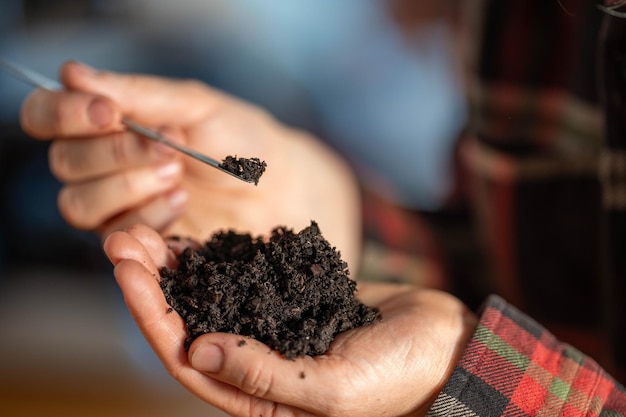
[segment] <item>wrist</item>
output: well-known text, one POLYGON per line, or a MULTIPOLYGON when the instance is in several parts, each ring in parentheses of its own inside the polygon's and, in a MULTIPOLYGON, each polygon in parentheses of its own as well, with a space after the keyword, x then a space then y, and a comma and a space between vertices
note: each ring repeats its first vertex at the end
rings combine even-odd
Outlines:
POLYGON ((432 393, 412 412, 406 416, 425 416, 437 399, 455 370, 457 365, 476 330, 479 321, 478 316, 471 311, 458 299, 446 293, 440 293, 438 294, 443 297, 438 300, 434 297, 433 302, 438 303, 445 312, 448 326, 447 337, 441 338, 446 341, 440 346, 442 350, 442 359, 437 367, 433 367, 433 372, 436 372, 438 382, 433 385, 432 393))

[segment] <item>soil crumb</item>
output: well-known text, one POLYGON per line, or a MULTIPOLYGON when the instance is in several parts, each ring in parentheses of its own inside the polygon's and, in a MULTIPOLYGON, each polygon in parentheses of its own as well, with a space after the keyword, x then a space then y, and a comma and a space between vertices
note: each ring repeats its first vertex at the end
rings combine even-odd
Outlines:
POLYGON ((268 239, 229 231, 220 231, 195 250, 188 247, 179 257, 179 265, 174 269, 162 268, 161 273, 161 286, 167 301, 184 319, 188 336, 183 344, 186 351, 196 337, 209 332, 225 332, 252 337, 264 343, 289 359, 307 355, 313 356, 325 353, 336 335, 356 327, 367 325, 381 317, 378 308, 366 306, 355 298, 356 282, 350 278, 346 263, 341 259, 338 251, 327 242, 321 234, 317 223, 311 222, 310 226, 297 233, 290 229, 280 226, 273 229, 268 239))
POLYGON ((254 182, 255 185, 258 185, 259 179, 265 171, 267 166, 266 162, 262 161, 258 158, 238 158, 235 156, 228 156, 221 162, 220 167, 249 182, 254 182))

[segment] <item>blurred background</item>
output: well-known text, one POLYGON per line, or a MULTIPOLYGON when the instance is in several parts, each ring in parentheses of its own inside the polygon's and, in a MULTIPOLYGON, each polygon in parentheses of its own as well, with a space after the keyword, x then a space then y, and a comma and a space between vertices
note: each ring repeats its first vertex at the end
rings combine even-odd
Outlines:
MULTIPOLYGON (((74 58, 97 68, 198 79, 264 107, 285 123, 312 131, 350 159, 369 192, 408 210, 436 212, 452 192, 451 155, 466 115, 447 3, 415 6, 412 1, 390 0, 305 0, 289 2, 277 0, 108 0, 0 0, 0 55, 55 78, 61 62, 74 58)), ((60 216, 55 201, 61 185, 50 174, 47 163, 47 144, 25 136, 18 125, 19 106, 32 89, 0 71, 0 341, 0 416, 64 415, 117 416, 222 415, 183 391, 163 370, 139 334, 126 311, 96 236, 70 228, 60 216)))

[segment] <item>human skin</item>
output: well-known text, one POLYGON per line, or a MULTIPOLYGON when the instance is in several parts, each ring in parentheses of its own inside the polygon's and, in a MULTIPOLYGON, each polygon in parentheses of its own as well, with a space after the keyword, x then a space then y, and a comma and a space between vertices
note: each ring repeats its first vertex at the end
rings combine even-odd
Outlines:
POLYGON ((358 265, 360 229, 359 195, 354 176, 346 163, 318 140, 306 133, 280 124, 264 111, 196 81, 167 79, 149 76, 119 74, 94 70, 79 63, 69 62, 62 66, 59 77, 67 89, 59 92, 37 90, 24 102, 20 120, 25 131, 35 138, 52 141, 49 156, 50 170, 64 185, 57 201, 63 217, 76 228, 97 231, 104 239, 111 231, 121 230, 133 223, 143 223, 166 235, 176 235, 202 240, 220 229, 231 228, 241 232, 262 235, 279 225, 301 230, 315 220, 329 241, 340 250, 344 259, 351 265, 358 265), (256 187, 124 129, 121 122, 123 116, 147 127, 160 130, 172 140, 219 160, 229 155, 241 157, 258 157, 269 165, 256 187))
POLYGON ((338 248, 354 274, 360 251, 359 195, 353 175, 344 162, 312 136, 281 125, 263 111, 196 82, 99 72, 76 63, 67 63, 61 70, 61 80, 68 90, 57 92, 38 90, 27 99, 21 112, 23 129, 38 139, 51 139, 50 168, 65 185, 59 196, 59 208, 69 224, 100 233, 126 303, 141 331, 172 376, 196 396, 234 416, 280 415, 361 416, 422 415, 444 385, 474 328, 476 319, 458 300, 444 293, 391 284, 359 284, 359 298, 366 304, 379 307, 384 320, 339 335, 325 355, 288 361, 254 339, 239 347, 240 336, 221 333, 207 334, 195 340, 188 353, 184 351, 185 328, 180 315, 170 311, 158 283, 158 268, 175 264, 175 252, 188 240, 166 242, 162 236, 176 235, 201 241, 219 229, 230 228, 252 234, 264 234, 279 224, 299 231, 315 219, 327 240, 338 248), (259 157, 269 165, 257 188, 126 131, 120 123, 123 116, 166 133, 170 139, 217 158, 228 155, 259 157))
POLYGON ((105 241, 104 248, 115 267, 114 272, 130 312, 144 335, 170 374, 196 396, 234 416, 376 416, 423 415, 446 382, 476 325, 476 318, 455 298, 442 292, 392 284, 359 284, 358 295, 360 300, 381 310, 383 320, 339 334, 324 355, 288 360, 262 343, 248 338, 245 344, 240 344, 242 336, 223 333, 210 333, 197 338, 186 353, 183 346, 186 335, 183 319, 169 308, 158 282, 159 270, 163 266, 176 267, 175 253, 180 247, 170 245, 155 231, 143 225, 135 225, 124 231, 113 232, 105 241))

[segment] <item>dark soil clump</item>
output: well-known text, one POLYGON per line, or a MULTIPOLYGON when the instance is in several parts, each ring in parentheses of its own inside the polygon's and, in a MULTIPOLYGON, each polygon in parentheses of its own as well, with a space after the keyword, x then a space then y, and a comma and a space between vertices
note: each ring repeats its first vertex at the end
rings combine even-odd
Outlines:
POLYGON ((177 269, 161 269, 161 286, 167 301, 184 319, 188 336, 184 345, 186 350, 198 336, 208 332, 226 332, 253 337, 292 360, 299 356, 324 354, 337 334, 369 323, 380 318, 378 309, 364 305, 355 298, 356 284, 349 276, 347 266, 338 253, 322 236, 316 223, 312 222, 310 226, 297 233, 283 227, 274 228, 268 240, 230 231, 217 233, 197 250, 187 248, 179 257, 177 269))
POLYGON ((258 158, 239 158, 231 156, 227 156, 220 165, 225 170, 249 182, 254 182, 255 185, 258 185, 259 180, 266 169, 267 165, 266 162, 262 161, 258 158))

